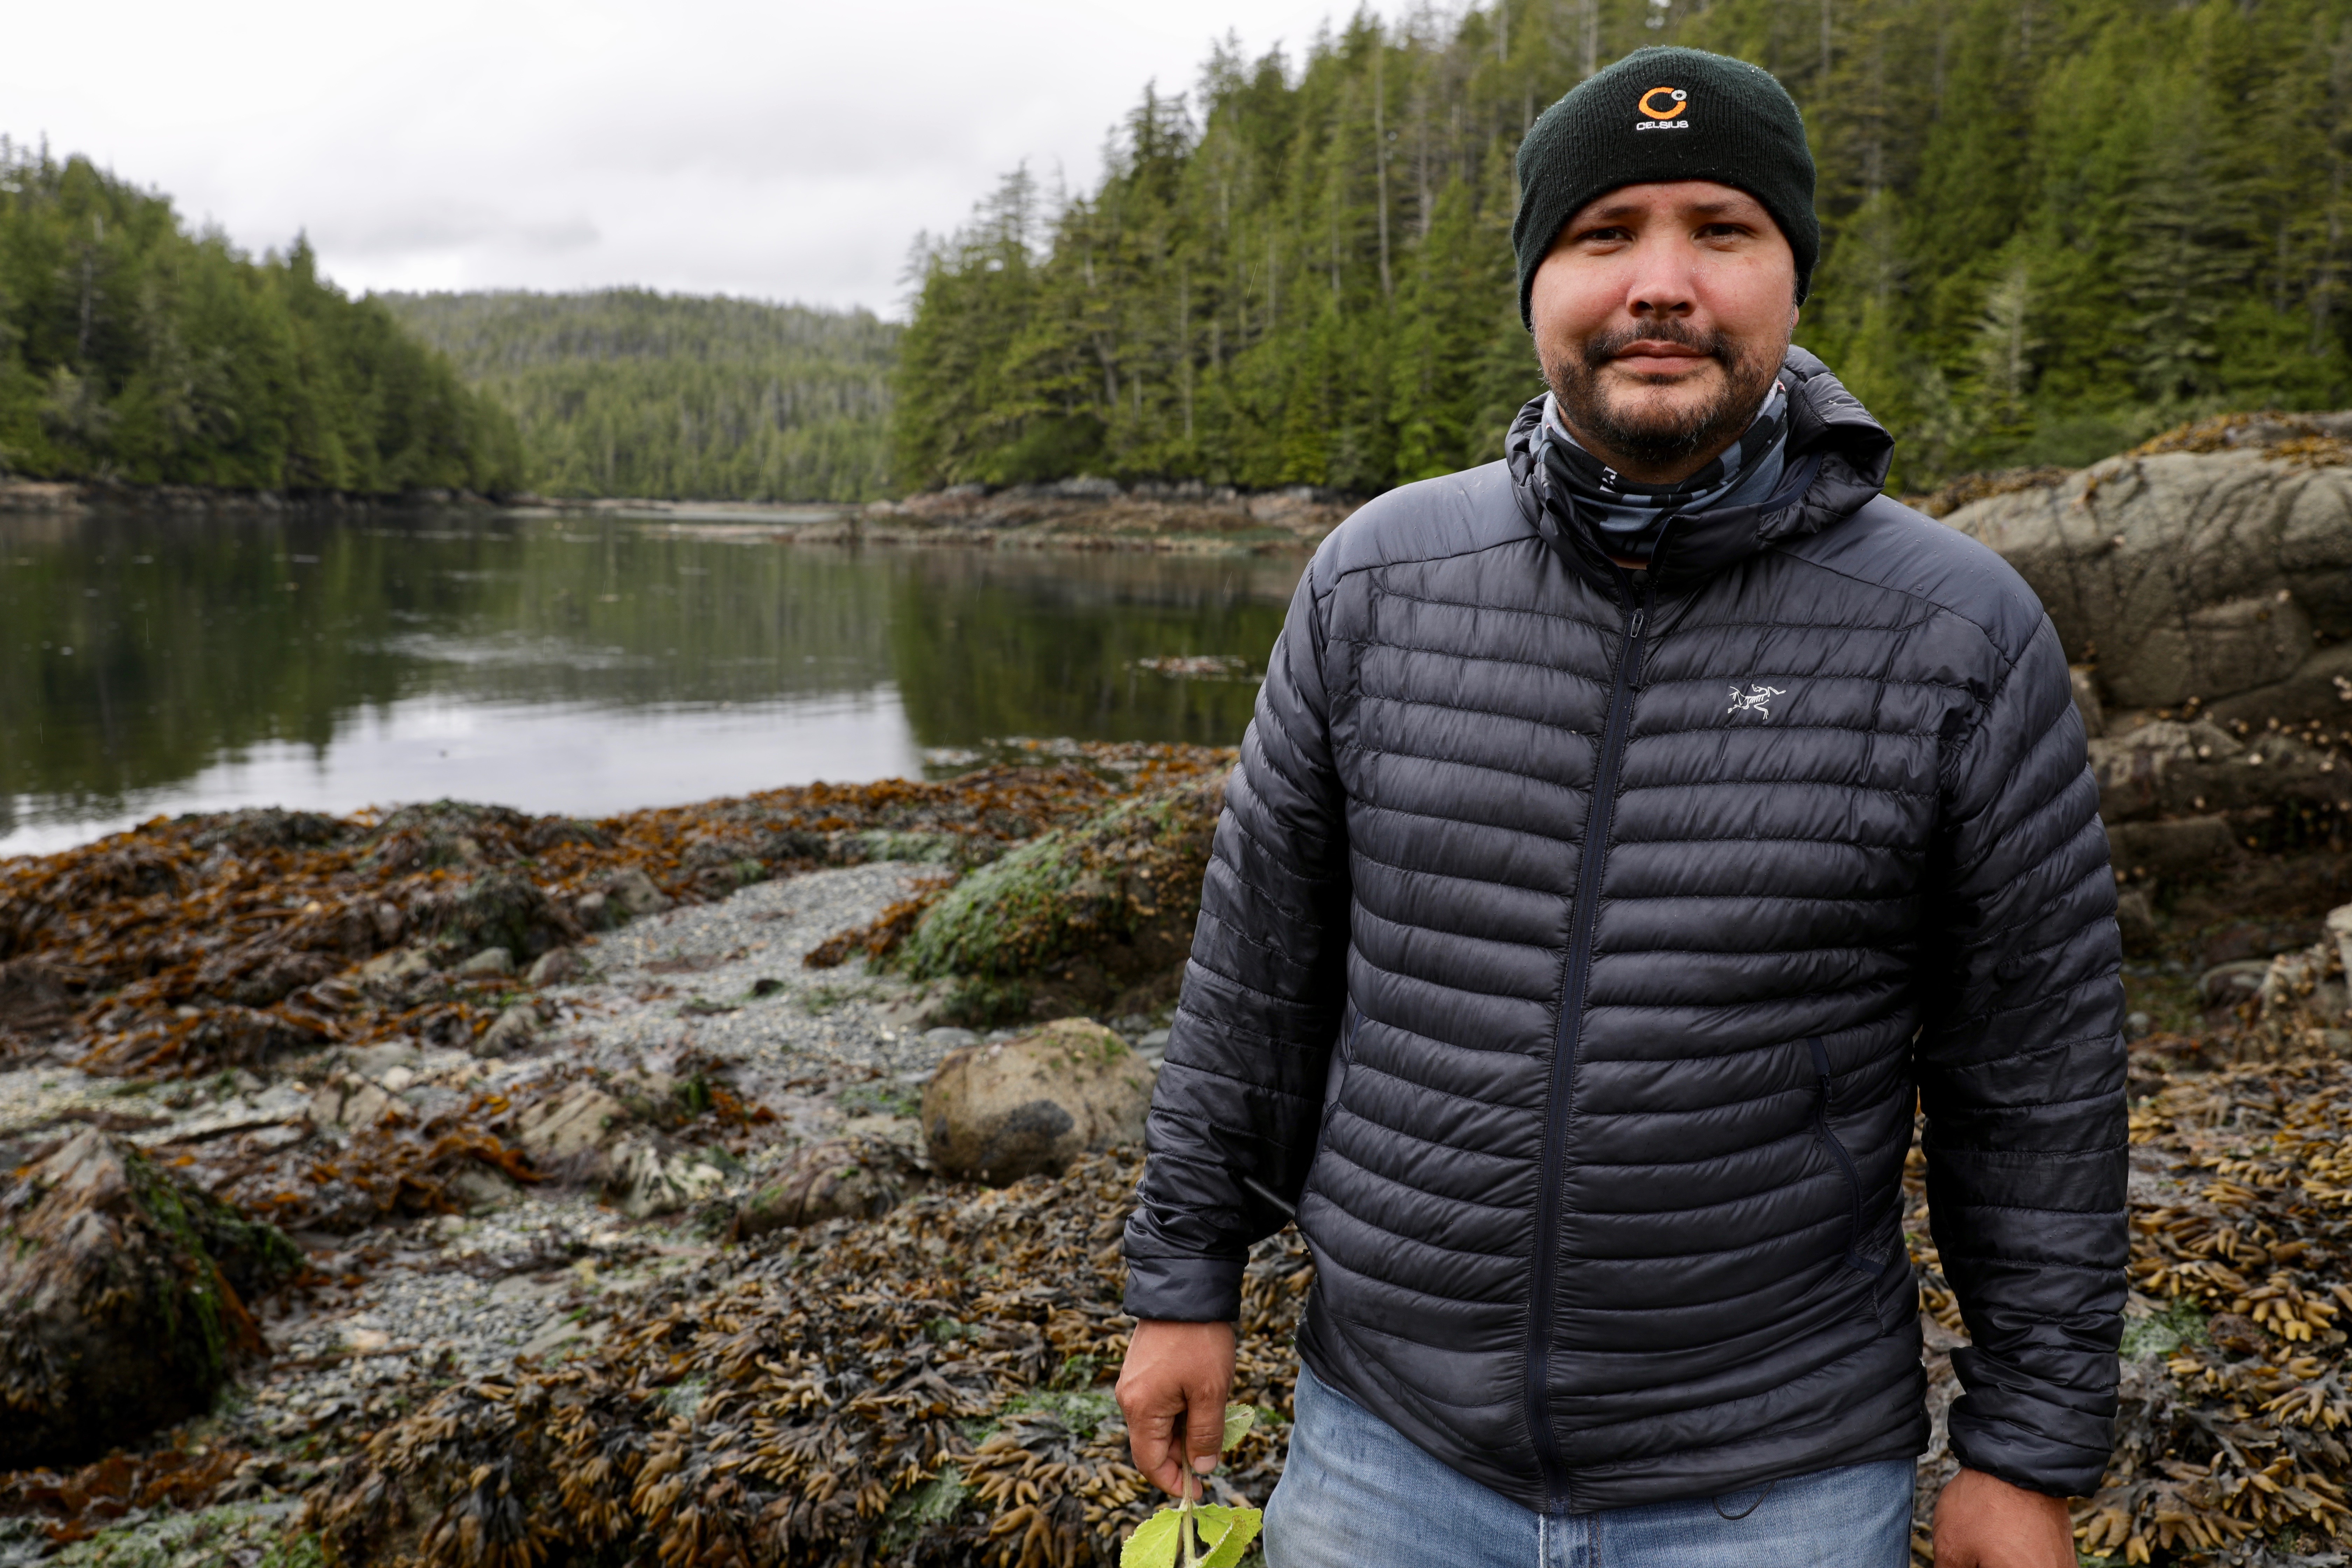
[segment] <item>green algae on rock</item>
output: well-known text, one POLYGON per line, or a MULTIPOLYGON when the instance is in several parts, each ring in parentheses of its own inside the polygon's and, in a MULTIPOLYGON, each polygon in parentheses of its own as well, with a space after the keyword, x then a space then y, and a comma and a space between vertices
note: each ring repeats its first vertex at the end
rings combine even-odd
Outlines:
POLYGON ((316 1537, 289 1532, 289 1521, 297 1505, 283 1500, 227 1503, 186 1512, 171 1512, 114 1525, 63 1547, 47 1561, 56 1568, 323 1568, 323 1557, 316 1537))
POLYGON ((1026 1016, 1131 1009, 1138 992, 1165 982, 1184 960, 1223 795, 1221 772, 1108 805, 1086 818, 1043 834, 965 877, 924 910, 894 961, 913 978, 953 983, 936 1015, 944 1021, 980 1026, 1026 1016))
POLYGON ((244 1304, 299 1271, 302 1256, 282 1234, 178 1183, 128 1142, 87 1127, 26 1167, 0 1200, 0 1469, 77 1463, 204 1410, 228 1378, 234 1361, 261 1348, 259 1334, 244 1304))

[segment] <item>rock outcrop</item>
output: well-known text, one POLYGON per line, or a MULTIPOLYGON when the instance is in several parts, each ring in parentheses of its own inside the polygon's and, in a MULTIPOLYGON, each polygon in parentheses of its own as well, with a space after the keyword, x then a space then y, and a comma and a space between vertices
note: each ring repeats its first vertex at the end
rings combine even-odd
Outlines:
POLYGON ((87 1127, 46 1153, 7 1184, 0 1202, 0 1470, 81 1462, 207 1408, 239 1355, 261 1349, 260 1336, 244 1303, 271 1289, 301 1267, 301 1255, 282 1235, 178 1184, 123 1139, 87 1127))
POLYGON ((940 1173, 1002 1185, 1032 1174, 1060 1175, 1081 1153, 1140 1142, 1152 1084, 1152 1069, 1118 1035, 1087 1019, 1067 1017, 1021 1038, 964 1047, 946 1057, 925 1089, 920 1115, 930 1162, 940 1173))
POLYGON ((2124 893, 2126 942, 2149 949, 2165 889, 2229 878, 2259 904, 2309 903, 2270 884, 2307 875, 2251 854, 2340 849, 2352 807, 2352 762, 2335 753, 2352 738, 2352 413, 2305 416, 2231 416, 2189 426, 2082 471, 2036 470, 1969 487, 1945 521, 2000 552, 2040 595, 2068 651, 2124 893))
POLYGON ((2289 418, 2238 416, 2193 427, 2078 472, 1962 506, 1944 521, 1994 548, 2024 575, 2046 605, 2073 660, 2095 664, 2105 701, 2126 710, 2178 707, 2197 698, 2208 718, 2297 722, 2344 716, 2352 685, 2352 413, 2289 418))

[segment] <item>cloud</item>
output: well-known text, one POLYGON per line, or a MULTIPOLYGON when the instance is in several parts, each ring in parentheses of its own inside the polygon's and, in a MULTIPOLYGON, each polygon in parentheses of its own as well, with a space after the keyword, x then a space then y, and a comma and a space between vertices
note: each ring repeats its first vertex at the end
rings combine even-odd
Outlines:
POLYGON ((1190 89, 1214 38, 1237 26, 1250 53, 1286 40, 1295 60, 1333 5, 1325 0, 1006 0, 981 7, 963 0, 696 0, 656 6, 596 0, 436 0, 323 7, 250 0, 204 8, 121 0, 103 7, 47 7, 12 21, 12 46, 0 66, 0 132, 90 154, 128 179, 171 193, 192 220, 215 219, 239 245, 259 251, 307 230, 327 272, 349 288, 593 287, 629 284, 897 310, 909 241, 958 226, 1002 174, 1020 163, 1083 188, 1098 175, 1105 135, 1154 79, 1164 93, 1190 89), (103 58, 105 70, 60 73, 57 61, 103 58))

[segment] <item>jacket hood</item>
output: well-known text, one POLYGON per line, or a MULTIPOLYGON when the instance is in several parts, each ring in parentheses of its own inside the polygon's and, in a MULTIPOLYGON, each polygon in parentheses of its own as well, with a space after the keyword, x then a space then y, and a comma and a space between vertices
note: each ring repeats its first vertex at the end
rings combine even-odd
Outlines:
MULTIPOLYGON (((1816 356, 1791 346, 1781 366, 1789 395, 1790 425, 1783 480, 1773 495, 1754 505, 1715 509, 1681 517, 1669 525, 1650 569, 1662 586, 1706 578, 1767 548, 1819 532, 1848 518, 1879 493, 1891 463, 1894 439, 1816 356)), ((1522 513, 1572 569, 1614 593, 1622 576, 1589 525, 1564 526, 1544 498, 1534 440, 1545 403, 1540 395, 1521 406, 1507 437, 1506 457, 1522 513)))

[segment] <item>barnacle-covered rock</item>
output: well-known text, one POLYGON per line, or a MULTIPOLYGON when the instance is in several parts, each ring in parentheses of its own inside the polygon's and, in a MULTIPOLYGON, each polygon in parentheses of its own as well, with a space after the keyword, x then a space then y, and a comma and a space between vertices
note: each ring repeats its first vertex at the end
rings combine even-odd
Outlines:
POLYGON ((86 1127, 9 1182, 0 1201, 0 1469, 82 1462, 207 1407, 239 1355, 260 1349, 260 1338, 244 1301, 273 1288, 300 1266, 300 1253, 281 1235, 173 1181, 126 1141, 86 1127))
POLYGON ((831 1220, 877 1218, 897 1206, 906 1194, 907 1161, 897 1146, 882 1139, 839 1139, 819 1143, 801 1152, 780 1172, 762 1181, 735 1213, 730 1224, 734 1236, 749 1238, 780 1229, 798 1228, 831 1220))
POLYGON ((692 1206, 742 1172, 741 1164, 722 1149, 694 1146, 656 1131, 643 1129, 624 1139, 611 1151, 608 1186, 623 1211, 634 1219, 671 1213, 692 1206))
POLYGON ((996 979, 1045 970, 1072 952, 1129 939, 1148 923, 1166 917, 1190 924, 1222 800, 1222 780, 1202 779, 1160 794, 1113 805, 1089 819, 1038 837, 969 876, 929 910, 903 950, 904 967, 918 980, 954 974, 996 979))

